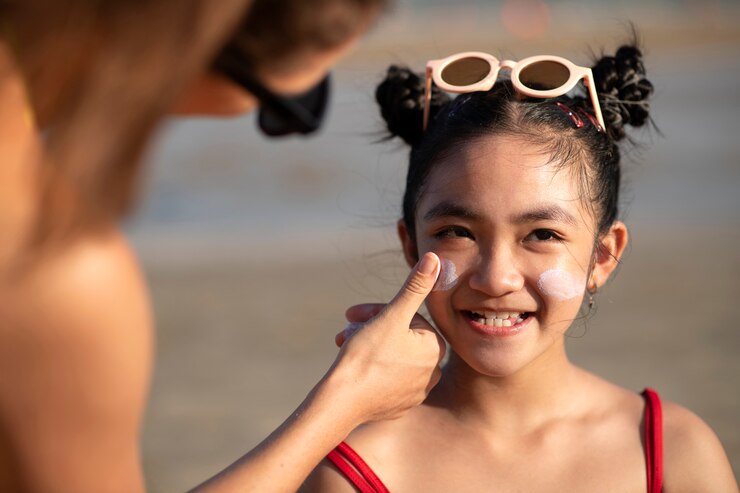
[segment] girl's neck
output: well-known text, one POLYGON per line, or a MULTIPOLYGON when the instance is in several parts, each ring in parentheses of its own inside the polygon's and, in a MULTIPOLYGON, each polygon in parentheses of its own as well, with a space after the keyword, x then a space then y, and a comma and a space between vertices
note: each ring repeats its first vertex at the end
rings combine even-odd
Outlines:
POLYGON ((496 377, 480 374, 453 352, 443 374, 442 380, 433 391, 428 402, 432 406, 446 408, 461 422, 481 430, 487 430, 499 434, 509 431, 519 433, 527 429, 535 429, 552 419, 568 415, 574 411, 577 401, 574 397, 574 390, 584 384, 584 372, 573 365, 568 361, 563 344, 554 347, 511 375, 496 377))

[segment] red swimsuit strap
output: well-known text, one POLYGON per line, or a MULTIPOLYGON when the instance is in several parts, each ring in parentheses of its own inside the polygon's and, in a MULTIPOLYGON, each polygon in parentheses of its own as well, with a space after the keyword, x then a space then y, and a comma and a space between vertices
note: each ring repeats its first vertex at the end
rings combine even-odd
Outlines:
POLYGON ((662 490, 663 476, 663 463, 662 410, 661 402, 657 393, 652 389, 646 388, 642 393, 646 403, 644 420, 645 422, 645 447, 648 487, 648 493, 660 493, 662 490))
POLYGON ((387 488, 372 470, 356 452, 346 443, 342 442, 326 456, 353 485, 357 487, 361 493, 389 493, 387 488))

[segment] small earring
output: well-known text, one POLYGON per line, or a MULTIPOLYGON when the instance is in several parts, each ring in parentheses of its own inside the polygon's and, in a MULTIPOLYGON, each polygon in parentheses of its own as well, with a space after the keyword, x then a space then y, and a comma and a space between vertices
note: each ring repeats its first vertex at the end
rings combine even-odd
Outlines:
POLYGON ((588 306, 590 311, 593 308, 594 304, 594 296, 597 292, 598 291, 598 287, 596 283, 594 282, 593 284, 589 284, 589 286, 587 286, 587 291, 589 294, 588 306))

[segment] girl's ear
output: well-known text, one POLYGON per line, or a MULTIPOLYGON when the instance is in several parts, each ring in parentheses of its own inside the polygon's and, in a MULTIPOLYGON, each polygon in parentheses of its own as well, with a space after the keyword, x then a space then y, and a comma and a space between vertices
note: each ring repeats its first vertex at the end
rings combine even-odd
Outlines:
POLYGON ((404 221, 400 219, 397 224, 397 230, 402 245, 404 256, 410 268, 411 267, 415 266, 419 259, 416 243, 409 233, 404 221))
POLYGON ((628 242, 628 232, 626 226, 620 221, 615 221, 606 234, 599 238, 594 254, 594 262, 592 271, 588 286, 589 289, 597 289, 603 286, 619 263, 619 262, 628 242))

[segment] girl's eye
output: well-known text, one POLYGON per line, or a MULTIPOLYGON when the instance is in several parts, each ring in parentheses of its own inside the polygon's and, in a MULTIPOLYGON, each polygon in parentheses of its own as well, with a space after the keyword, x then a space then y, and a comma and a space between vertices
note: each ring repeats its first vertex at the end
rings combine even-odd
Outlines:
POLYGON ((472 238, 472 233, 466 229, 462 227, 456 226, 450 226, 443 229, 434 234, 434 237, 439 239, 448 238, 472 238))
POLYGON ((559 241, 563 239, 554 232, 550 230, 543 229, 539 229, 532 232, 527 238, 528 240, 539 241, 559 241))

